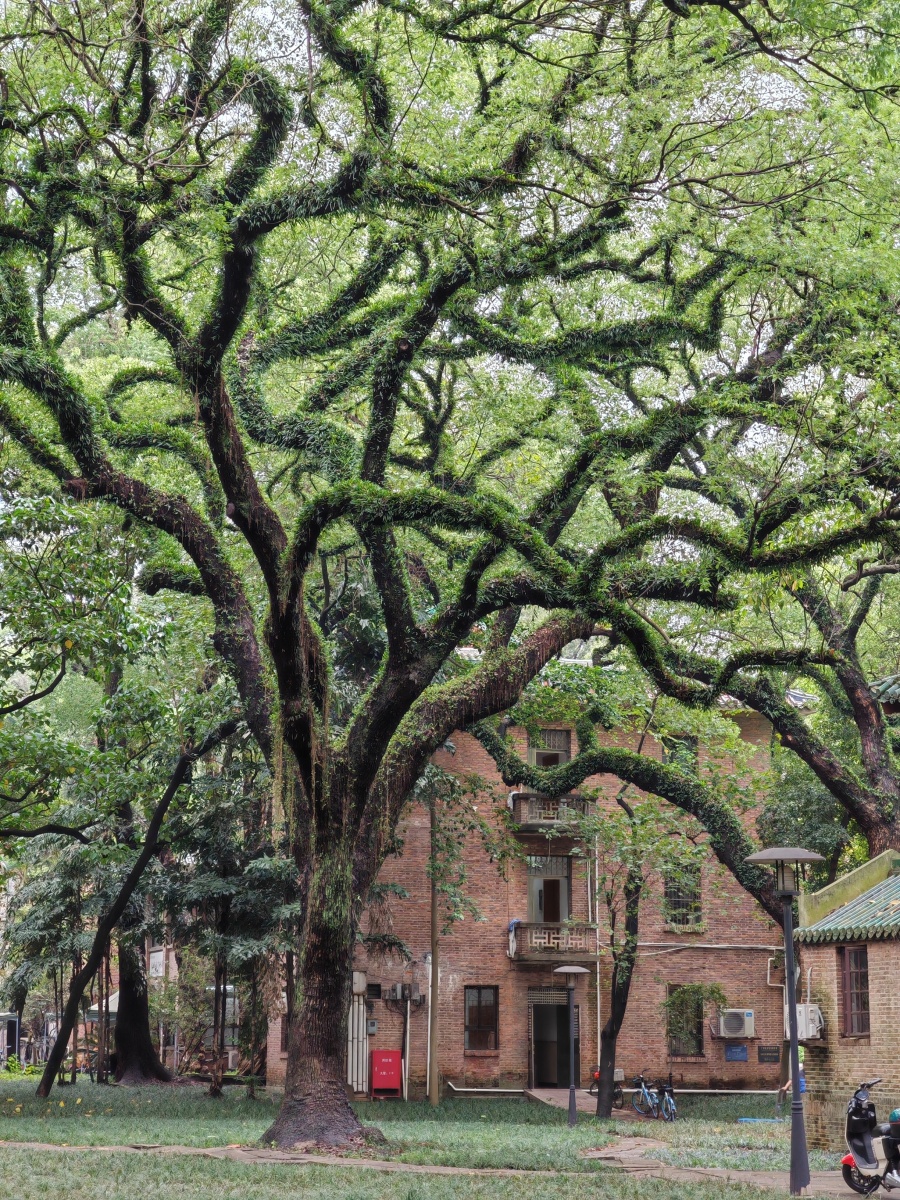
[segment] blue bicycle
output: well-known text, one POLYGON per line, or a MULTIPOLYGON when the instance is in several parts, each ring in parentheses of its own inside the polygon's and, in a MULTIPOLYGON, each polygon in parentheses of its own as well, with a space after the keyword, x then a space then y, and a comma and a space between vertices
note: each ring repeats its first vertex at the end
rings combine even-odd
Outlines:
POLYGON ((660 1114, 660 1097, 656 1089, 648 1087, 643 1072, 634 1078, 632 1082, 634 1090, 632 1094, 632 1104, 634 1108, 640 1115, 656 1119, 660 1114))
POLYGON ((668 1122, 674 1122, 677 1116, 677 1107, 675 1101, 672 1080, 672 1074, 670 1073, 667 1081, 659 1080, 656 1085, 655 1092, 659 1099, 659 1110, 664 1120, 668 1122))

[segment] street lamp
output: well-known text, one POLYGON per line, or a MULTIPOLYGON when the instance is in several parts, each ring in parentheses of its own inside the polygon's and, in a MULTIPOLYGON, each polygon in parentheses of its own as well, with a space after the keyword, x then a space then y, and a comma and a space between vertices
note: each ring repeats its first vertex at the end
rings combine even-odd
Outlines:
POLYGON ((793 897, 799 893, 798 880, 805 863, 824 862, 823 856, 798 847, 775 847, 747 856, 746 861, 753 864, 773 867, 775 872, 775 892, 782 898, 786 988, 785 993, 789 1024, 791 1081, 792 1085, 790 1185, 790 1195, 800 1195, 810 1182, 810 1174, 800 1086, 798 1032, 793 936, 793 897))
POLYGON ((577 1108, 575 1074, 575 1041, 574 996, 575 980, 578 975, 589 973, 586 967, 575 965, 565 965, 554 969, 554 974, 566 975, 568 994, 569 1039, 569 1071, 570 1079, 569 1094, 568 1123, 569 1127, 575 1127, 577 1120, 577 1108))

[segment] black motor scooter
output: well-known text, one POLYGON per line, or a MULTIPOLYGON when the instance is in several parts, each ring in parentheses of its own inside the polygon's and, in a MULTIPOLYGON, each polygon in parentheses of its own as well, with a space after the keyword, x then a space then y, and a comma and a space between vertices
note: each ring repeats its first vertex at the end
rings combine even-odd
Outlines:
POLYGON ((849 1153, 842 1158, 842 1172, 845 1183, 855 1192, 865 1195, 873 1193, 880 1185, 887 1190, 900 1189, 900 1110, 893 1110, 889 1123, 878 1123, 874 1104, 869 1100, 869 1090, 882 1081, 876 1079, 859 1085, 848 1104, 845 1133, 849 1153))

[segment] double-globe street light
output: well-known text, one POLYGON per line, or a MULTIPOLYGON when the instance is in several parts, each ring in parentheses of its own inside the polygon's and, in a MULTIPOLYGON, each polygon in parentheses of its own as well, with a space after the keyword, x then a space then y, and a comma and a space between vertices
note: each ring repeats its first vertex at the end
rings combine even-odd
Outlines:
POLYGON ((578 975, 589 973, 586 967, 575 965, 564 965, 554 969, 554 974, 566 975, 567 985, 568 1013, 569 1025, 569 1076, 570 1080, 569 1093, 568 1122, 569 1127, 575 1127, 577 1120, 577 1107, 575 1073, 575 1037, 574 996, 575 980, 578 975))
POLYGON ((810 1174, 800 1084, 796 983, 793 937, 793 899, 799 893, 798 880, 805 864, 825 861, 820 854, 797 847, 775 847, 758 852, 747 857, 746 861, 757 865, 773 867, 775 872, 775 892, 781 897, 783 906, 783 928, 785 959, 785 1001, 788 1013, 790 1048, 790 1066, 792 1090, 791 1125, 790 1194, 799 1196, 810 1183, 810 1174))

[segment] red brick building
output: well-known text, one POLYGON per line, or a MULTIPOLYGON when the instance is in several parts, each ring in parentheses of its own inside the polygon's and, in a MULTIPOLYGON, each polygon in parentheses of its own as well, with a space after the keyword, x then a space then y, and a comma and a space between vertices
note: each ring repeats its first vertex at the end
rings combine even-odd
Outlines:
MULTIPOLYGON (((558 829, 558 803, 514 791, 509 799, 524 854, 502 877, 477 840, 466 849, 470 889, 484 920, 462 920, 440 941, 438 1066, 444 1088, 518 1089, 569 1085, 565 979, 553 973, 556 966, 575 963, 588 969, 576 982, 580 1082, 586 1086, 597 1059, 597 1027, 607 1019, 609 958, 597 953, 605 938, 603 905, 597 907, 591 861, 558 829)), ((665 894, 665 880, 650 876, 641 903, 638 959, 616 1061, 626 1072, 674 1073, 676 1083, 699 1087, 776 1088, 783 1035, 782 973, 773 974, 770 962, 781 944, 780 931, 710 854, 690 896, 665 894), (697 1015, 696 1030, 678 1045, 670 1044, 662 1005, 671 987, 696 982, 719 983, 732 1010, 724 1017, 710 1009, 697 1015)), ((412 806, 402 826, 403 854, 386 862, 382 877, 405 887, 410 898, 393 904, 394 930, 413 954, 411 963, 368 963, 362 951, 357 958, 348 1057, 348 1083, 353 1091, 366 1090, 368 1054, 372 1049, 406 1049, 409 1096, 424 1094, 428 1056, 428 1009, 430 966, 430 887, 425 868, 429 850, 429 815, 421 806, 412 806)), ((492 760, 474 737, 457 732, 454 753, 440 751, 435 762, 460 776, 478 775, 495 788, 503 788, 492 760)), ((769 767, 770 726, 758 714, 734 713, 744 739, 755 748, 751 769, 769 767)), ((286 1054, 281 1018, 269 1027, 268 1081, 283 1082, 286 1054)), ((544 732, 545 752, 567 754, 575 735, 562 729, 544 732)), ((620 780, 601 775, 585 782, 585 791, 597 788, 611 806, 620 780)), ((663 747, 648 739, 643 752, 660 756, 663 747)))
POLYGON ((888 850, 816 893, 800 896, 797 938, 801 950, 804 984, 808 978, 810 999, 818 1008, 825 1023, 806 1029, 804 1065, 807 1083, 806 1106, 810 1145, 835 1151, 843 1146, 847 1101, 861 1081, 880 1078, 881 1084, 872 1092, 881 1122, 900 1101, 900 853, 888 850))

